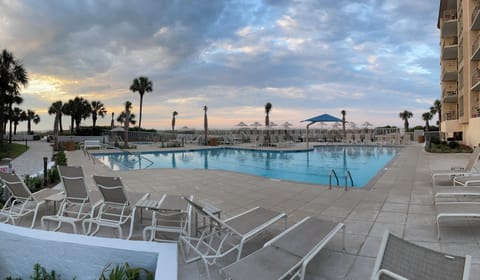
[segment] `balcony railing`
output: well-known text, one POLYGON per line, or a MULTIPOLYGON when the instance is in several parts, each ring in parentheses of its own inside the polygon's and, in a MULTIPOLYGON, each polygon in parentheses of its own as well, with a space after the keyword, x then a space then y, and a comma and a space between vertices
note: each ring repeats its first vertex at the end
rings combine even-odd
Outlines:
POLYGON ((442 61, 442 81, 455 81, 458 79, 458 75, 457 62, 454 60, 450 60, 446 61, 442 61))
POLYGON ((443 116, 442 120, 454 120, 458 119, 456 111, 448 111, 443 114, 443 116))
POLYGON ((471 90, 479 91, 480 89, 480 68, 477 68, 472 71, 471 83, 472 87, 471 90))
POLYGON ((458 94, 456 90, 457 89, 444 89, 442 92, 442 101, 448 103, 452 103, 456 102, 458 98, 458 94))
POLYGON ((457 19, 457 10, 455 9, 448 9, 450 10, 445 10, 443 14, 443 20, 447 21, 449 20, 453 20, 457 19))
POLYGON ((471 116, 472 118, 476 118, 480 117, 480 105, 478 104, 476 104, 471 107, 471 116))
POLYGON ((472 45, 472 55, 471 59, 474 60, 480 60, 480 37, 476 37, 472 45))
POLYGON ((480 3, 478 0, 475 4, 474 8, 471 15, 471 28, 472 30, 476 30, 480 29, 480 19, 479 15, 480 7, 480 3))

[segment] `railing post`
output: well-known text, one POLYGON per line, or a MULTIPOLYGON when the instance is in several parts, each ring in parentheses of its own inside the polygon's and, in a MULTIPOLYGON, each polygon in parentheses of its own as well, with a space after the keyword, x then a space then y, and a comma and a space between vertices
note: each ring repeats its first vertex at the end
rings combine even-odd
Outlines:
POLYGON ((43 157, 44 175, 43 185, 46 186, 47 186, 47 179, 48 175, 47 164, 48 159, 47 157, 43 157))

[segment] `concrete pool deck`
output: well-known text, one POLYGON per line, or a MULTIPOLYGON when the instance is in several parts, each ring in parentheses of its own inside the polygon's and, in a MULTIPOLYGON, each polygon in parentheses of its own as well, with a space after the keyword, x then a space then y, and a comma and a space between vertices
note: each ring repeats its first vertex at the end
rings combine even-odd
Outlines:
MULTIPOLYGON (((91 160, 80 151, 67 152, 68 165, 79 165, 83 167, 89 184, 93 185, 92 175, 111 175, 120 176, 130 191, 149 192, 156 198, 165 193, 193 195, 198 199, 210 202, 222 210, 223 217, 228 217, 257 205, 287 213, 290 225, 306 216, 346 223, 346 251, 341 249, 341 234, 335 237, 308 267, 307 279, 369 279, 383 232, 387 229, 405 239, 433 249, 459 255, 471 254, 473 263, 471 275, 480 275, 480 223, 468 221, 451 223, 447 222, 442 223, 442 240, 436 240, 435 211, 433 201, 431 175, 434 170, 446 170, 453 165, 462 165, 468 160, 469 154, 431 154, 424 152, 422 145, 412 144, 403 148, 394 160, 373 185, 370 189, 351 189, 344 191, 341 187, 330 190, 325 186, 287 182, 260 177, 216 170, 198 170, 152 169, 114 172, 102 164, 91 160)), ((205 279, 206 274, 202 262, 185 265, 180 259, 179 279, 205 279)), ((252 252, 279 231, 280 227, 273 227, 269 232, 249 242, 246 253, 252 252)), ((211 270, 217 279, 222 279, 216 267, 211 270)), ((141 238, 141 228, 137 227, 135 233, 135 238, 141 238)), ((33 154, 34 160, 41 161, 33 154)), ((29 160, 26 154, 24 160, 29 160)))

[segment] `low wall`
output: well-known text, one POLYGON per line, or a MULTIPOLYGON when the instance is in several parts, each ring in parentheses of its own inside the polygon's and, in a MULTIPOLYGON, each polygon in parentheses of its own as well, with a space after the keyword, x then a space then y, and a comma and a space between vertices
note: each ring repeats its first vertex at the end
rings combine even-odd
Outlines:
POLYGON ((59 142, 63 142, 72 141, 77 143, 82 142, 85 140, 98 140, 102 143, 108 143, 108 136, 58 136, 58 140, 59 142))
POLYGON ((124 264, 128 262, 131 267, 142 267, 151 271, 155 271, 155 279, 177 279, 177 243, 163 243, 139 241, 133 241, 80 235, 31 229, 5 224, 0 224, 0 278, 3 279, 9 276, 27 279, 32 275, 34 266, 37 262, 49 271, 53 270, 64 279, 98 279, 106 265, 111 264, 113 268, 116 264, 124 264))

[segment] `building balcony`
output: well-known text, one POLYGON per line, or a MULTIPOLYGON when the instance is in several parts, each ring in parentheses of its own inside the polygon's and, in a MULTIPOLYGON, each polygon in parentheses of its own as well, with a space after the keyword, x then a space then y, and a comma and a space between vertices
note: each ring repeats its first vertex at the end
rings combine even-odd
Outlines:
POLYGON ((476 104, 471 107, 471 118, 476 118, 480 117, 480 104, 476 104))
POLYGON ((442 121, 457 120, 458 118, 457 112, 455 111, 449 111, 442 113, 443 117, 442 115, 442 121))
POLYGON ((475 6, 472 12, 471 19, 472 17, 471 30, 480 30, 480 2, 476 2, 475 6))
POLYGON ((457 62, 453 60, 452 61, 448 61, 442 62, 442 75, 441 77, 442 81, 457 81, 458 77, 458 75, 457 62))
POLYGON ((453 59, 457 59, 458 55, 458 41, 457 37, 447 37, 449 38, 445 38, 442 42, 441 48, 442 54, 442 59, 446 60, 453 59))
POLYGON ((480 60, 480 37, 477 37, 474 41, 472 45, 472 55, 471 60, 480 60))
POLYGON ((472 79, 471 86, 472 84, 471 90, 476 91, 480 91, 480 68, 478 68, 473 70, 472 79))
POLYGON ((442 93, 442 102, 445 103, 457 103, 458 99, 458 94, 456 90, 444 89, 442 93))
POLYGON ((451 9, 449 10, 445 10, 442 17, 441 34, 442 37, 449 37, 456 36, 457 34, 457 10, 455 9, 451 9))

